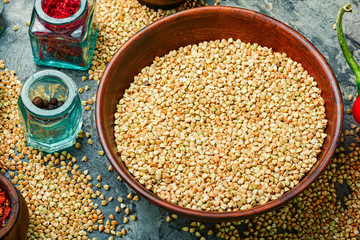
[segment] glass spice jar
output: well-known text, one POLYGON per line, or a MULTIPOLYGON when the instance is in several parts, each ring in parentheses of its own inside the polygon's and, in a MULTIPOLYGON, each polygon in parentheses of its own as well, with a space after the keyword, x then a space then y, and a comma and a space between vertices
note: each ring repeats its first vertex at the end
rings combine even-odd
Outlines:
POLYGON ((5 16, 3 15, 5 15, 4 11, 5 13, 4 8, 5 10, 4 1, 2 0, 0 0, 0 34, 2 33, 5 27, 5 16))
POLYGON ((83 122, 82 115, 80 98, 77 91, 74 81, 68 76, 61 72, 54 70, 45 70, 36 73, 27 79, 22 88, 18 102, 19 110, 20 122, 26 137, 27 144, 33 147, 49 153, 57 151, 73 145, 80 131, 83 122), (64 103, 57 108, 51 110, 45 109, 41 109, 32 102, 36 97, 40 97, 49 101, 54 98, 64 103))
POLYGON ((49 16, 44 10, 42 6, 43 0, 35 0, 35 3, 32 15, 31 22, 29 29, 29 33, 34 59, 36 64, 41 65, 64 68, 82 70, 86 70, 90 67, 96 42, 98 28, 98 24, 96 18, 96 0, 80 0, 80 5, 77 11, 71 16, 63 18, 57 18, 49 16))

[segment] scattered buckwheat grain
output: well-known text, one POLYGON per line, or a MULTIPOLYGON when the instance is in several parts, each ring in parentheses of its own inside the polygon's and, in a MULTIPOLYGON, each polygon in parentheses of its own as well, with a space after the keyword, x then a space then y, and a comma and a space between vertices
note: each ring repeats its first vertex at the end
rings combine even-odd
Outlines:
POLYGON ((97 3, 97 17, 99 24, 99 30, 96 47, 91 67, 89 71, 89 80, 95 79, 93 80, 100 81, 107 64, 119 48, 123 44, 132 36, 139 31, 153 22, 169 15, 186 9, 205 5, 202 0, 188 0, 176 9, 168 10, 163 10, 161 9, 157 10, 151 9, 142 5, 137 1, 131 0, 114 1, 106 0, 99 0, 97 3))

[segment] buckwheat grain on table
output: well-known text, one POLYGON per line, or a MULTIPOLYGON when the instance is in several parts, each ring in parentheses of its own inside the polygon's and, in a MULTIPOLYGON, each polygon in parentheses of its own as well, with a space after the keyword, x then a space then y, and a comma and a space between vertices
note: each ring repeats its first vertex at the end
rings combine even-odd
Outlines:
POLYGON ((119 102, 115 116, 115 136, 118 150, 130 173, 144 186, 162 198, 178 205, 193 209, 211 211, 231 211, 246 209, 276 199, 295 186, 310 169, 316 161, 326 135, 324 131, 327 124, 324 103, 316 82, 299 63, 293 61, 284 53, 273 52, 272 49, 231 39, 223 39, 184 47, 173 51, 162 57, 156 57, 152 65, 144 68, 139 74, 119 102))

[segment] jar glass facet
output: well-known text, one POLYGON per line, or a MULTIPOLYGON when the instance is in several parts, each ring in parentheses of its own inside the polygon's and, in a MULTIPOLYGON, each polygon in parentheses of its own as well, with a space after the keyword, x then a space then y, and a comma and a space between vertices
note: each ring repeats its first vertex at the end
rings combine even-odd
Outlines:
POLYGON ((58 71, 52 70, 44 70, 33 75, 26 81, 22 87, 20 97, 18 101, 20 122, 26 135, 27 144, 38 149, 48 152, 54 152, 72 146, 77 136, 81 129, 82 123, 82 116, 80 99, 77 93, 76 86, 73 80, 66 75, 58 71), (48 100, 54 97, 65 103, 58 108, 51 110, 47 110, 36 107, 32 102, 32 99, 37 96, 48 100))
POLYGON ((4 1, 0 0, 0 34, 2 33, 5 27, 5 12, 4 14, 5 10, 4 1))
POLYGON ((96 17, 96 0, 80 0, 80 7, 74 15, 66 18, 53 18, 46 14, 42 8, 42 0, 35 0, 35 4, 32 15, 29 31, 30 38, 34 60, 38 65, 42 65, 56 67, 82 70, 86 70, 90 67, 95 47, 98 28, 96 17))

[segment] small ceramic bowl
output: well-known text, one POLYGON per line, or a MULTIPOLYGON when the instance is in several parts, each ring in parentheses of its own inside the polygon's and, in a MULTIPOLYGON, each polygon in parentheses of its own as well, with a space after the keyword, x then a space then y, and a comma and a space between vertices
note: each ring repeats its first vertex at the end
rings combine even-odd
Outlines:
POLYGON ((97 128, 103 148, 110 162, 128 185, 150 202, 167 210, 194 219, 204 221, 231 221, 249 218, 259 215, 279 207, 294 198, 312 183, 326 167, 334 152, 341 133, 343 118, 343 104, 338 84, 330 67, 319 51, 307 40, 297 32, 288 26, 272 18, 256 12, 239 8, 219 6, 201 7, 183 11, 157 21, 135 35, 122 46, 112 59, 107 68, 98 89, 96 105, 96 116, 97 128), (142 68, 151 64, 156 56, 162 56, 173 50, 192 44, 226 38, 240 39, 244 42, 257 43, 263 46, 271 47, 274 51, 284 52, 295 61, 299 62, 317 82, 326 103, 325 105, 328 124, 325 131, 327 135, 317 161, 312 168, 295 187, 280 197, 274 200, 250 209, 230 212, 221 212, 199 211, 178 206, 164 200, 149 191, 132 176, 118 154, 114 136, 114 115, 116 107, 124 92, 128 88, 142 68))
POLYGON ((5 191, 8 195, 10 199, 11 203, 11 211, 9 216, 6 222, 4 227, 0 231, 0 239, 5 240, 21 240, 26 239, 26 235, 28 230, 29 222, 29 215, 27 205, 22 195, 12 183, 4 176, 0 173, 0 188, 5 191))
POLYGON ((158 8, 165 9, 169 9, 174 8, 180 5, 186 1, 184 0, 140 0, 140 3, 144 4, 150 7, 151 8, 160 9, 158 8))

